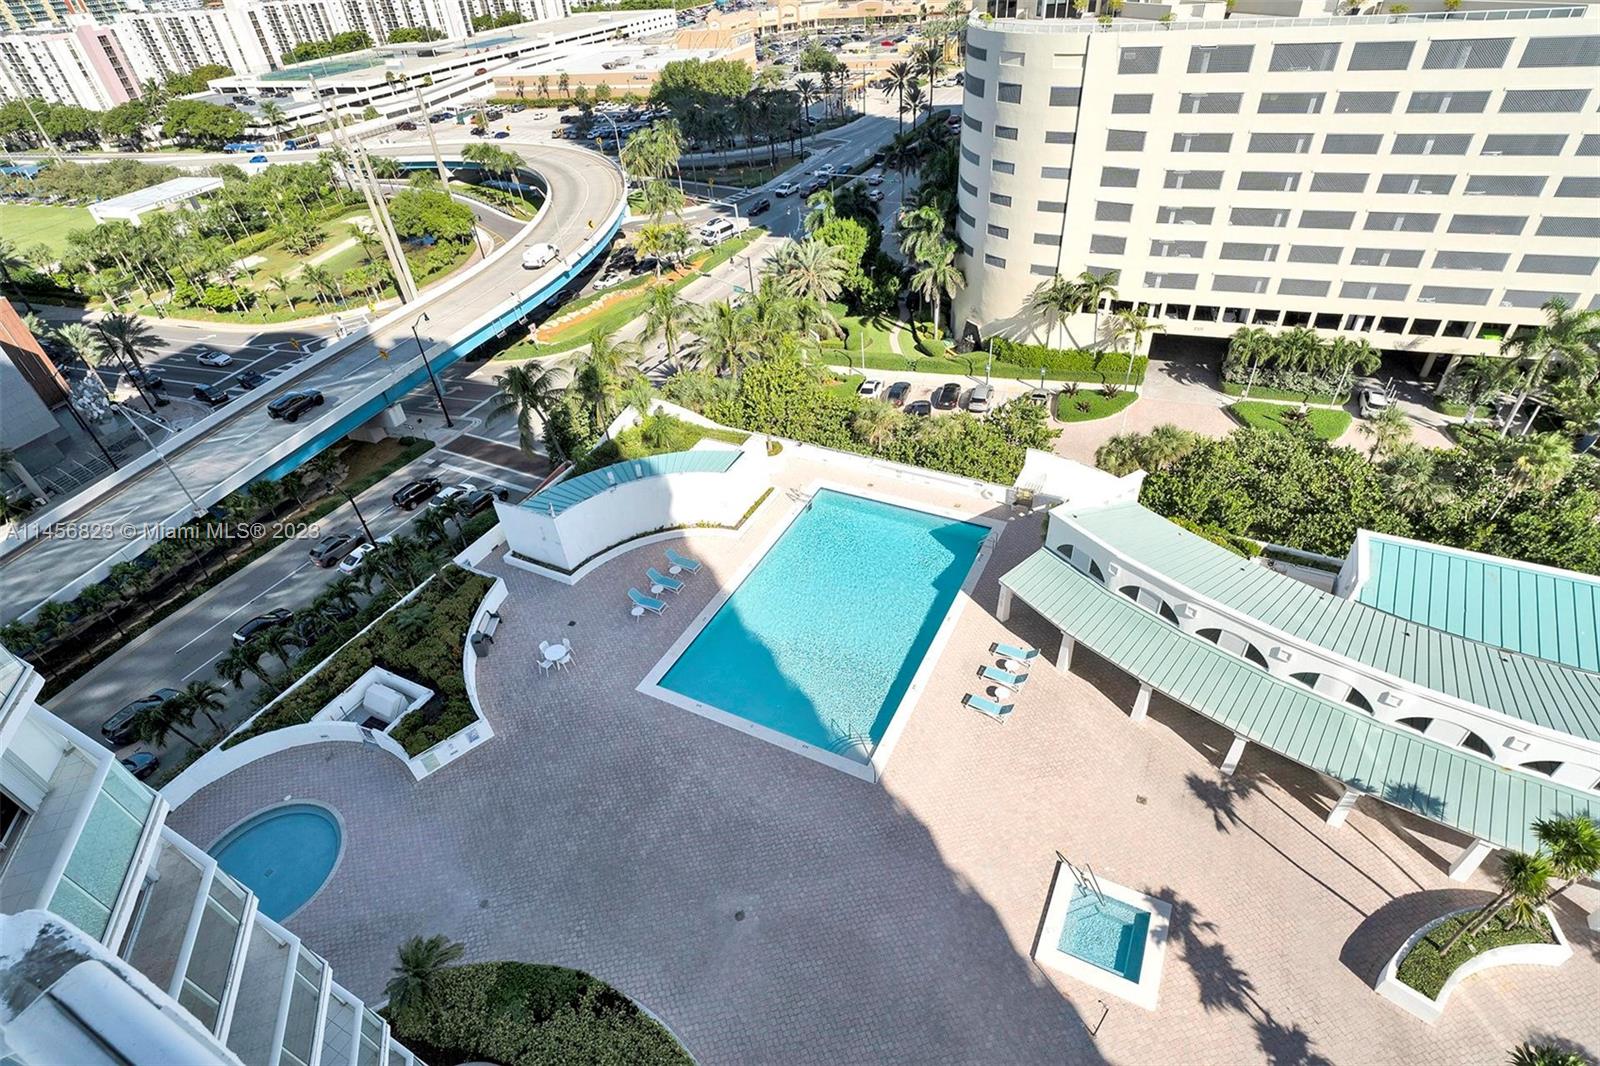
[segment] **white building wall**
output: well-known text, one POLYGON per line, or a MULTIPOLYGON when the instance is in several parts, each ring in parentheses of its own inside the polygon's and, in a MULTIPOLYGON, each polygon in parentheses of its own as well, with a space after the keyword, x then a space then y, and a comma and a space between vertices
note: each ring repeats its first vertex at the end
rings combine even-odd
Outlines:
MULTIPOLYGON (((1600 13, 1592 6, 1563 9, 1580 17, 1521 18, 1525 12, 1489 12, 1496 20, 1445 19, 1445 15, 1295 20, 1235 18, 1207 23, 1073 20, 975 20, 969 24, 958 227, 967 286, 955 297, 955 324, 990 334, 1042 336, 1042 324, 1026 311, 1027 296, 1049 276, 1120 270, 1119 298, 1153 304, 1170 332, 1228 336, 1243 323, 1318 326, 1326 332, 1361 332, 1379 347, 1458 353, 1499 348, 1481 333, 1542 320, 1539 304, 1556 293, 1581 306, 1600 305, 1600 81, 1600 13)), ((1081 315, 1056 342, 1092 343, 1091 316, 1081 315)))
POLYGON ((121 101, 96 77, 77 37, 70 32, 52 33, 34 33, 0 35, 0 100, 27 97, 41 98, 53 103, 74 105, 93 110, 106 110, 121 101))

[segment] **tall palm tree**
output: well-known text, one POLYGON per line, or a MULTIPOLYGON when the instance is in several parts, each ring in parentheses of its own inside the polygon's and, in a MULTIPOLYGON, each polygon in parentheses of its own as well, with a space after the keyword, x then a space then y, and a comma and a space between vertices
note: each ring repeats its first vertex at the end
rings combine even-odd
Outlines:
POLYGON ((801 110, 802 148, 804 144, 804 138, 805 132, 811 124, 810 113, 810 108, 819 98, 819 89, 815 79, 808 77, 799 77, 794 84, 794 89, 799 98, 801 110))
POLYGON ((274 138, 281 146, 283 142, 279 130, 287 126, 287 116, 282 107, 273 101, 267 101, 261 104, 260 111, 261 117, 267 121, 274 134, 274 138))
POLYGON ((1554 876, 1562 878, 1566 882, 1549 894, 1549 900, 1558 897, 1574 884, 1600 872, 1600 825, 1590 818, 1581 814, 1561 817, 1535 820, 1532 827, 1536 838, 1549 856, 1554 876))
POLYGON ((916 76, 908 63, 901 61, 893 64, 888 67, 880 84, 884 97, 895 96, 897 101, 898 132, 904 134, 904 118, 906 110, 906 92, 916 82, 916 76))
POLYGON ((940 313, 943 296, 952 296, 964 286, 965 278, 955 261, 956 247, 953 241, 942 239, 921 249, 918 259, 920 267, 911 277, 911 287, 932 309, 934 337, 941 337, 940 313))
POLYGON ((1042 317, 1046 325, 1046 343, 1050 344, 1056 327, 1082 307, 1082 293, 1072 282, 1060 275, 1056 275, 1035 288, 1029 299, 1029 309, 1042 317))
POLYGON ((831 189, 820 189, 807 197, 805 202, 808 209, 803 221, 804 230, 808 233, 833 221, 836 216, 835 195, 831 189))
POLYGON ((395 1014, 405 1014, 424 1008, 434 992, 437 979, 441 972, 459 960, 464 954, 464 946, 441 935, 425 938, 413 936, 399 946, 394 974, 385 987, 390 1011, 395 1014))
POLYGON ((291 284, 288 278, 280 272, 268 276, 266 280, 271 286, 282 294, 292 312, 297 308, 290 288, 291 284))
POLYGON ((1092 309, 1095 317, 1095 333, 1096 343, 1100 343, 1101 329, 1101 304, 1104 299, 1116 300, 1120 272, 1114 269, 1098 273, 1086 270, 1079 275, 1077 282, 1082 298, 1082 307, 1092 309))
POLYGON ((898 431, 906 416, 887 402, 871 401, 863 404, 851 418, 851 432, 855 437, 874 451, 881 449, 898 431))
POLYGON ((1375 460, 1381 455, 1386 457, 1393 454, 1404 445, 1411 435, 1411 426, 1403 411, 1397 406, 1391 405, 1382 409, 1375 417, 1361 421, 1360 433, 1372 441, 1369 458, 1375 460))
POLYGON ((1559 433, 1546 433, 1524 438, 1517 447, 1506 476, 1507 490, 1490 516, 1491 523, 1496 519, 1507 502, 1515 495, 1529 488, 1547 492, 1563 479, 1575 460, 1569 440, 1559 433))
POLYGON ((15 293, 30 314, 34 309, 14 280, 12 272, 29 265, 10 240, 0 236, 0 283, 15 293))
POLYGON ((164 745, 170 734, 174 734, 193 747, 198 748, 202 745, 183 729, 193 727, 194 711, 187 707, 183 698, 165 700, 140 712, 135 721, 136 737, 142 742, 156 746, 164 745))
POLYGON ((1150 320, 1143 307, 1133 307, 1114 312, 1111 330, 1115 338, 1120 341, 1125 339, 1128 343, 1128 358, 1130 375, 1133 362, 1142 345, 1146 334, 1163 331, 1165 327, 1161 323, 1150 320))
MULTIPOLYGON (((535 438, 535 419, 541 424, 545 423, 563 391, 561 382, 566 373, 559 368, 535 363, 511 367, 494 378, 494 384, 499 391, 488 415, 490 421, 510 414, 516 418, 520 447, 532 455, 535 438)), ((546 435, 546 441, 553 453, 551 458, 558 462, 564 459, 553 436, 546 435)))
POLYGON ((771 261, 770 271, 782 291, 799 299, 824 304, 834 299, 842 290, 847 268, 837 248, 813 237, 803 241, 786 245, 771 261))
POLYGON ((222 687, 208 680, 196 679, 187 683, 178 698, 182 701, 188 710, 200 713, 210 722, 214 730, 221 729, 220 724, 214 716, 214 712, 220 712, 226 709, 225 691, 222 687))
POLYGON ((702 307, 695 317, 694 330, 701 342, 700 358, 708 363, 716 374, 738 375, 750 353, 750 342, 745 334, 748 316, 732 306, 728 301, 717 301, 702 307))
POLYGON ((249 643, 256 643, 262 654, 270 655, 279 660, 287 670, 290 665, 294 650, 301 646, 301 642, 287 626, 275 626, 253 637, 249 643))
POLYGON ((1507 339, 1501 346, 1502 354, 1513 355, 1520 362, 1532 361, 1533 365, 1507 416, 1501 434, 1502 438, 1508 434, 1528 396, 1540 386, 1552 359, 1579 359, 1592 358, 1591 352, 1600 347, 1600 310, 1575 311, 1563 297, 1553 297, 1543 305, 1547 322, 1529 331, 1507 339))
POLYGON ((1462 939, 1475 933, 1504 909, 1512 909, 1513 920, 1533 911, 1544 898, 1553 870, 1549 858, 1541 853, 1513 852, 1504 853, 1501 862, 1501 891, 1473 916, 1462 923, 1448 942, 1439 949, 1440 957, 1447 956, 1462 939))
POLYGON ((215 674, 239 689, 243 689, 243 678, 246 673, 252 674, 263 683, 269 682, 271 676, 260 664, 260 648, 236 643, 214 663, 215 674))
POLYGON ((669 359, 675 367, 677 363, 677 348, 680 338, 687 329, 694 314, 694 306, 678 297, 670 285, 656 284, 650 289, 646 298, 643 335, 650 340, 664 339, 669 359))
POLYGON ((898 224, 900 248, 909 261, 916 262, 920 259, 923 249, 936 244, 944 239, 945 229, 945 216, 934 206, 920 206, 903 215, 898 224))

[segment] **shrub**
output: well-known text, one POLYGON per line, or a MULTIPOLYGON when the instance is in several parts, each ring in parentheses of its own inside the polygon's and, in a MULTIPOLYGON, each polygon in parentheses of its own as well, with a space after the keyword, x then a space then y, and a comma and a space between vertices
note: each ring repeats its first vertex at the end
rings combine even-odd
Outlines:
POLYGON ((1537 927, 1510 926, 1498 916, 1479 932, 1464 939, 1446 956, 1439 953, 1440 948, 1448 943, 1459 927, 1475 915, 1469 913, 1451 917, 1433 929, 1416 943, 1397 968, 1397 975, 1401 981, 1430 998, 1436 997, 1451 974, 1470 958, 1498 947, 1520 944, 1552 943, 1554 938, 1547 919, 1541 915, 1537 927))
POLYGON ((1131 376, 1129 372, 1129 356, 1125 353, 1110 351, 1065 350, 1034 344, 1026 344, 995 337, 991 343, 991 353, 995 361, 1036 373, 1042 366, 1050 375, 1088 382, 1138 385, 1143 382, 1148 361, 1146 356, 1133 357, 1131 376))
POLYGON ((204 306, 213 311, 222 312, 237 309, 241 307, 247 308, 253 301, 253 294, 227 285, 212 285, 207 287, 201 299, 204 306))

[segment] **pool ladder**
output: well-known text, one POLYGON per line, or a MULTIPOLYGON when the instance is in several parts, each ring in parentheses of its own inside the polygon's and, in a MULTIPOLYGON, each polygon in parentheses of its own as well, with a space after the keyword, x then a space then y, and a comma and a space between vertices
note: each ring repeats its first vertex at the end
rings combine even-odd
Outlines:
POLYGON ((1057 850, 1055 854, 1058 861, 1068 869, 1077 885, 1085 895, 1092 895, 1100 905, 1105 902, 1105 896, 1098 883, 1097 877, 1089 864, 1085 863, 1081 868, 1066 857, 1061 851, 1057 850))

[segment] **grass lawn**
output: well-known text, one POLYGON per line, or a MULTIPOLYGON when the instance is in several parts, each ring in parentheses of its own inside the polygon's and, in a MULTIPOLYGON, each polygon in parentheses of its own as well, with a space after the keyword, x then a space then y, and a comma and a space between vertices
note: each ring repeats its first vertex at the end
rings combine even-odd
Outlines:
POLYGON ((1094 420, 1116 414, 1132 404, 1137 398, 1138 394, 1128 391, 1120 392, 1109 399, 1098 390, 1080 389, 1074 396, 1059 391, 1056 402, 1056 419, 1065 422, 1080 422, 1094 420))
MULTIPOLYGON (((772 165, 762 162, 755 166, 736 165, 685 171, 684 176, 685 181, 709 182, 715 185, 743 188, 754 188, 773 179, 792 165, 792 160, 780 160, 778 164, 772 165)), ((757 160, 765 160, 764 148, 757 156, 757 160)))
POLYGON ((18 252, 24 252, 35 245, 43 244, 59 254, 67 249, 66 236, 71 230, 92 228, 95 222, 84 207, 0 204, 0 231, 18 252))
MULTIPOLYGON (((1234 403, 1227 408, 1240 422, 1249 427, 1276 433, 1294 432, 1299 416, 1299 408, 1294 405, 1247 400, 1234 403)), ((1330 441, 1342 436, 1353 420, 1347 411, 1323 408, 1310 408, 1305 417, 1311 429, 1320 439, 1330 441)))
POLYGON ((641 421, 640 425, 624 430, 613 439, 597 445, 576 467, 576 473, 581 474, 622 461, 645 458, 653 455, 689 450, 704 438, 739 445, 749 437, 746 433, 703 427, 662 413, 641 421))
POLYGON ((856 395, 858 389, 864 378, 859 374, 848 374, 828 387, 828 391, 841 395, 850 396, 856 395))
POLYGON ((1483 929, 1473 936, 1464 939, 1446 956, 1441 956, 1440 950, 1463 924, 1474 916, 1475 911, 1451 918, 1435 927, 1415 945, 1399 965, 1397 975, 1404 983, 1431 998, 1436 997, 1450 975, 1468 960, 1491 949, 1516 944, 1554 943, 1554 937, 1547 920, 1541 916, 1538 926, 1506 928, 1498 916, 1490 919, 1483 929))

